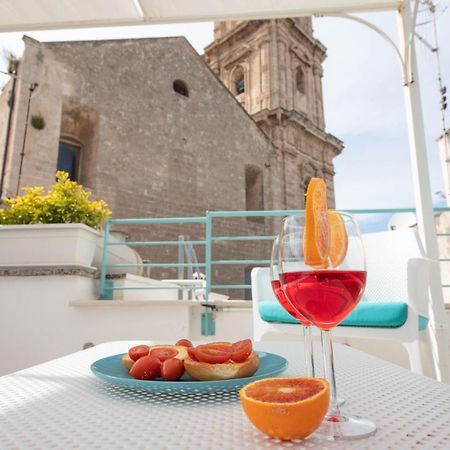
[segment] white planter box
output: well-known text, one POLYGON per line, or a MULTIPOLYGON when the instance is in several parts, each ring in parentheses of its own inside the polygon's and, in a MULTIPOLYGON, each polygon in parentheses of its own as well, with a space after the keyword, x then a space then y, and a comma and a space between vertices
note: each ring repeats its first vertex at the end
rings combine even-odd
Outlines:
POLYGON ((91 266, 100 232, 83 224, 34 224, 30 225, 12 225, 0 226, 0 266, 87 266, 91 266))

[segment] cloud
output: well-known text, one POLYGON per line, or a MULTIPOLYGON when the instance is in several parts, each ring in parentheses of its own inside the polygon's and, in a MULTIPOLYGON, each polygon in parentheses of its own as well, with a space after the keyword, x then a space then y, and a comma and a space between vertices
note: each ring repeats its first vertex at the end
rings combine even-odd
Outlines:
MULTIPOLYGON (((360 24, 341 18, 321 18, 314 21, 316 36, 328 47, 328 57, 325 63, 324 95, 327 130, 344 141, 345 148, 341 156, 335 159, 335 184, 337 205, 341 208, 364 208, 405 207, 414 205, 414 190, 412 178, 404 97, 400 65, 394 50, 374 31, 360 24)), ((436 80, 437 76, 433 55, 428 49, 418 48, 423 107, 432 192, 443 190, 442 171, 436 141, 441 132, 436 80)), ((395 13, 378 13, 360 16, 378 25, 397 43, 397 26, 395 13)), ((450 28, 440 26, 441 60, 449 62, 450 28)), ((439 18, 441 26, 450 19, 450 11, 439 18)), ((426 34, 431 41, 429 29, 421 28, 421 32, 426 34)), ((450 68, 447 62, 443 72, 447 73, 450 68)))
MULTIPOLYGON (((358 23, 342 18, 321 18, 314 21, 316 36, 328 47, 328 56, 324 65, 325 74, 323 82, 325 107, 328 130, 336 135, 361 135, 369 132, 374 133, 393 134, 394 127, 406 127, 404 116, 396 114, 399 105, 403 107, 402 77, 399 63, 395 52, 383 39, 372 30, 358 23)), ((375 17, 382 27, 391 31, 392 25, 392 13, 385 13, 375 17)), ((373 20, 374 15, 364 18, 373 20)))

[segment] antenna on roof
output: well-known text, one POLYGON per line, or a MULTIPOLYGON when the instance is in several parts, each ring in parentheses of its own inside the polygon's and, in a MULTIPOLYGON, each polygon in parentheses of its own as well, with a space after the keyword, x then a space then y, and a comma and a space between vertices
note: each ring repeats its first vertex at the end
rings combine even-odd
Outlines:
POLYGON ((437 17, 441 15, 448 9, 448 5, 442 1, 424 0, 420 0, 421 9, 419 12, 426 17, 417 26, 422 26, 431 24, 432 29, 429 37, 426 39, 416 31, 415 34, 419 41, 435 56, 437 75, 438 94, 440 101, 440 110, 442 133, 438 139, 441 156, 441 162, 443 170, 447 204, 450 205, 450 141, 449 130, 447 130, 446 117, 446 113, 448 104, 447 99, 447 88, 443 83, 441 67, 439 41, 438 42, 437 17))
POLYGON ((447 132, 446 120, 446 110, 448 105, 447 100, 447 88, 443 83, 442 76, 439 45, 437 27, 437 17, 438 9, 440 9, 439 14, 440 15, 444 13, 448 7, 448 5, 441 5, 441 1, 436 2, 432 0, 421 0, 420 3, 423 8, 419 13, 428 13, 431 17, 418 24, 418 27, 432 23, 433 39, 433 43, 428 42, 426 39, 417 32, 415 34, 421 43, 430 51, 435 54, 437 69, 437 81, 438 85, 441 108, 440 107, 441 112, 442 128, 443 133, 447 132))

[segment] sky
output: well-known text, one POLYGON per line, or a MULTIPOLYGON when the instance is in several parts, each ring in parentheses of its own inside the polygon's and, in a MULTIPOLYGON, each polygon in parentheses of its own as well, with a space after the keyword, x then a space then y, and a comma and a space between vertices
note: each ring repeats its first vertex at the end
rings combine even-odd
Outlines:
MULTIPOLYGON (((412 181, 401 70, 395 51, 374 31, 358 23, 341 18, 318 18, 313 21, 315 35, 327 48, 323 82, 325 115, 327 131, 344 141, 345 149, 335 160, 335 182, 336 206, 341 209, 364 209, 412 207, 414 203, 414 191, 412 181)), ((436 193, 444 191, 442 169, 436 140, 442 131, 435 54, 416 39, 420 83, 426 132, 430 174, 434 203, 442 203, 442 196, 436 193)), ((194 24, 152 25, 131 27, 35 32, 25 33, 41 41, 76 40, 169 36, 184 35, 199 53, 213 40, 213 23, 195 23, 194 24)), ((439 49, 443 82, 450 88, 450 13, 449 0, 440 0, 438 4, 437 24, 439 49)), ((360 15, 370 21, 387 33, 394 41, 398 42, 396 14, 391 12, 360 15)), ((0 33, 0 52, 12 51, 19 56, 23 50, 22 33, 0 33)), ((419 25, 416 31, 434 47, 432 24, 419 25)), ((431 15, 424 11, 419 16, 419 24, 430 19, 431 15)), ((0 58, 0 70, 5 70, 6 64, 5 58, 0 58)), ((7 77, 0 74, 0 86, 6 81, 7 77)), ((447 127, 450 123, 450 118, 447 112, 447 127)))

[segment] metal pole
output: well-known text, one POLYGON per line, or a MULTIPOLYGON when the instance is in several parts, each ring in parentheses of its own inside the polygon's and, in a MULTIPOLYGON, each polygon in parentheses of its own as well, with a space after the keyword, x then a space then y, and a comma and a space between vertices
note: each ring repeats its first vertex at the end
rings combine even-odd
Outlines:
MULTIPOLYGON (((407 79, 404 87, 410 154, 414 188, 418 229, 427 256, 437 262, 439 257, 432 201, 432 196, 426 147, 425 133, 422 110, 419 81, 414 42, 414 27, 409 0, 406 0, 399 11, 398 18, 400 40, 403 51, 403 60, 409 62, 411 78, 407 79)), ((434 367, 437 379, 450 383, 450 376, 448 328, 446 322, 445 310, 439 266, 434 264, 430 282, 431 305, 429 313, 434 367)))
POLYGON ((207 303, 209 300, 209 295, 211 291, 212 277, 212 269, 211 265, 212 255, 212 240, 211 242, 212 234, 212 217, 209 211, 206 212, 205 237, 205 274, 206 278, 205 295, 205 302, 207 303))
POLYGON ((100 299, 104 299, 108 298, 109 300, 109 295, 107 295, 106 287, 107 283, 106 278, 106 273, 108 261, 107 260, 108 252, 108 248, 110 233, 110 221, 107 221, 105 225, 104 232, 104 238, 102 256, 101 268, 100 279, 100 299))
POLYGON ((18 196, 20 188, 22 172, 25 154, 26 143, 28 128, 29 116, 31 103, 32 95, 34 91, 38 85, 37 83, 32 83, 29 87, 29 92, 27 108, 24 133, 22 146, 22 150, 20 154, 20 160, 18 177, 15 196, 18 196))
MULTIPOLYGON (((184 273, 184 267, 183 265, 185 260, 184 259, 184 236, 179 234, 178 239, 178 264, 180 264, 178 267, 178 279, 183 279, 185 278, 184 273)), ((178 292, 178 300, 182 300, 183 298, 183 290, 179 289, 178 292)))

